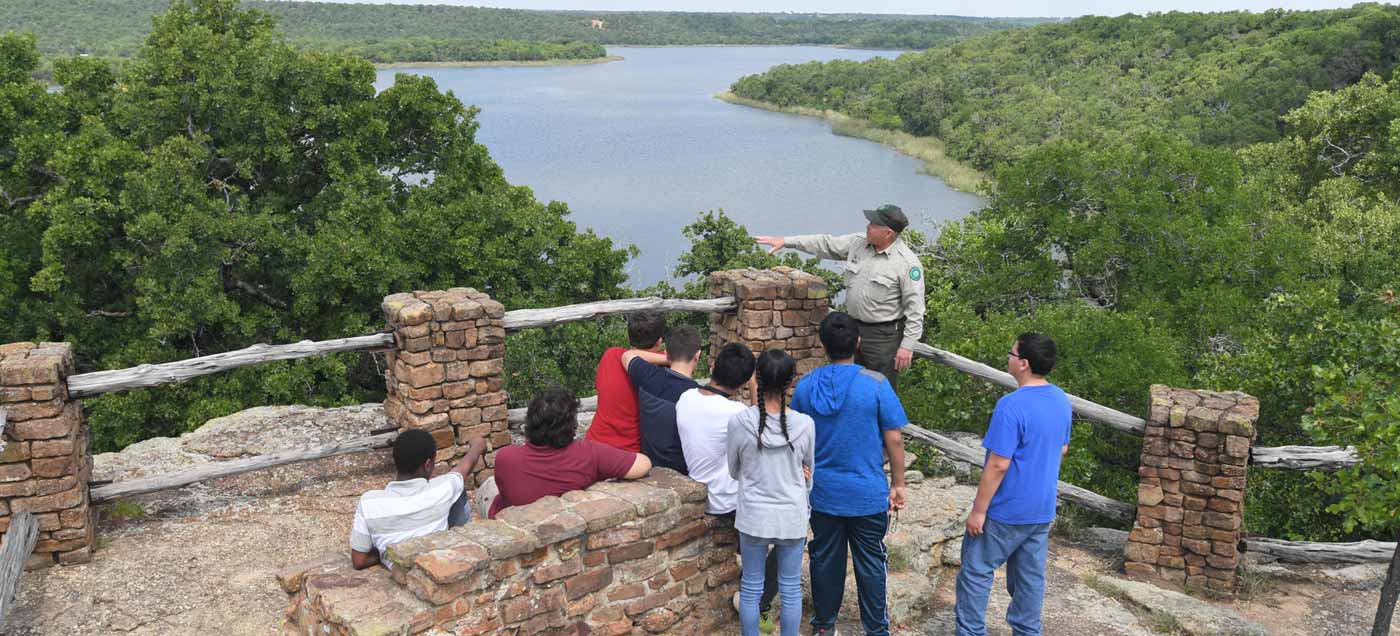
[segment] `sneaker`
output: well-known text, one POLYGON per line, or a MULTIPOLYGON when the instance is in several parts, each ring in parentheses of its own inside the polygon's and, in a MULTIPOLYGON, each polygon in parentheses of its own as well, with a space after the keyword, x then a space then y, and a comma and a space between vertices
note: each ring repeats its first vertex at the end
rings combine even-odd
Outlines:
POLYGON ((737 590, 733 595, 732 600, 732 605, 736 612, 741 612, 741 607, 740 594, 737 590))
POLYGON ((812 636, 839 636, 839 630, 834 626, 827 628, 820 628, 816 629, 812 632, 812 636))

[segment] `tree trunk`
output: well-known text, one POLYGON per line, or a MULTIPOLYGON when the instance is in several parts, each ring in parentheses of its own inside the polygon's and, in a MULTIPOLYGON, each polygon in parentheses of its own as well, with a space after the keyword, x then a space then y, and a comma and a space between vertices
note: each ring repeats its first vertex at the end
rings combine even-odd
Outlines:
POLYGON ((1400 597, 1400 532, 1397 532, 1397 548, 1389 566, 1386 579, 1381 591, 1377 613, 1371 636, 1389 636, 1390 628, 1398 597, 1400 597))

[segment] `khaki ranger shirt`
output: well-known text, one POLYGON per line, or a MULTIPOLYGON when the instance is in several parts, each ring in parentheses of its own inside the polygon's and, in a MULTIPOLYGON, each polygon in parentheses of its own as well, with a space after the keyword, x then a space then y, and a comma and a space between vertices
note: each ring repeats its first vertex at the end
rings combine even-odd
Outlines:
POLYGON ((899 236, 884 251, 878 251, 866 241, 864 232, 840 236, 824 235, 803 235, 784 238, 785 246, 809 253, 824 259, 844 261, 843 276, 846 287, 847 313, 861 322, 878 323, 905 318, 903 338, 900 347, 908 349, 921 340, 925 310, 923 270, 915 254, 899 236))

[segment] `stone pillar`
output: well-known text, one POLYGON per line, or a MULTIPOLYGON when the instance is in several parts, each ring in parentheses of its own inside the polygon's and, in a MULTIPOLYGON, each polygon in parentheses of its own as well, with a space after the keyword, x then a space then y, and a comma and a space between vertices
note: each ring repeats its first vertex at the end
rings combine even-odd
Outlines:
POLYGON ((3 434, 4 449, 0 450, 0 536, 8 529, 12 514, 27 512, 34 514, 41 530, 28 569, 36 569, 61 564, 87 563, 92 558, 95 524, 89 503, 88 485, 92 468, 88 433, 79 401, 69 399, 65 379, 75 371, 70 343, 14 343, 0 346, 0 409, 5 409, 8 421, 3 434))
POLYGON ((477 470, 473 483, 490 476, 496 450, 511 443, 507 425, 507 397, 502 387, 504 344, 504 305, 471 288, 455 288, 444 291, 419 291, 389 295, 381 304, 388 328, 395 336, 395 350, 387 354, 385 414, 403 430, 418 428, 431 432, 437 441, 439 469, 464 454, 468 438, 479 435, 488 441, 486 464, 477 470))
POLYGON ((1184 585, 1188 588, 1226 594, 1233 593, 1242 523, 1247 464, 1259 411, 1258 399, 1242 393, 1175 389, 1160 385, 1151 386, 1152 405, 1141 458, 1137 518, 1125 548, 1125 570, 1131 574, 1161 577, 1184 585))
POLYGON ((820 277, 787 267, 777 267, 770 270, 743 269, 714 272, 709 277, 710 296, 715 297, 729 296, 738 299, 737 311, 711 315, 710 355, 711 360, 726 343, 743 342, 757 353, 770 349, 784 349, 797 361, 799 376, 825 363, 825 355, 818 337, 818 326, 830 310, 830 301, 825 283, 820 277))

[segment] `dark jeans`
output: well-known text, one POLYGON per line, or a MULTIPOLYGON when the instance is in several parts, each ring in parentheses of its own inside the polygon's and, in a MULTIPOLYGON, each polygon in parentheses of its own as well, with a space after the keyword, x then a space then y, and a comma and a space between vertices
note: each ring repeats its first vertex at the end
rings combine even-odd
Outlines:
POLYGON ((470 521, 472 515, 471 510, 471 497, 469 491, 464 490, 462 494, 449 510, 448 523, 448 527, 458 527, 464 525, 470 521))
POLYGON ((894 359, 902 342, 905 322, 901 319, 891 323, 883 324, 859 323, 860 341, 855 362, 867 368, 881 373, 886 376, 892 388, 897 389, 898 372, 895 368, 894 359))
POLYGON ((888 512, 858 517, 845 517, 829 515, 813 510, 810 521, 813 535, 809 543, 811 589, 814 609, 812 624, 814 630, 834 626, 843 598, 848 548, 854 567, 862 623, 866 636, 888 636, 888 620, 886 612, 886 581, 887 557, 883 541, 888 527, 888 512))
MULTIPOLYGON (((764 583, 759 605, 759 613, 768 613, 771 609, 772 603, 778 592, 778 567, 777 550, 769 551, 765 562, 764 573, 764 583)), ((735 517, 734 511, 713 516, 727 518, 732 523, 735 517)), ((742 542, 736 542, 736 551, 742 559, 742 542)))

